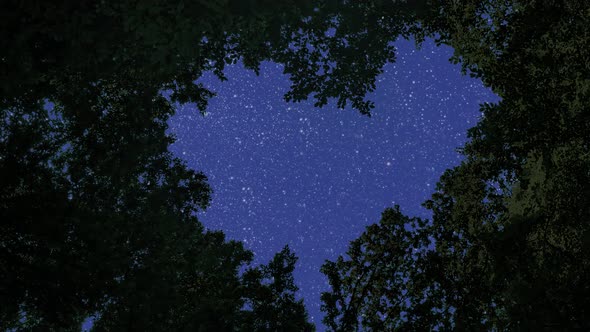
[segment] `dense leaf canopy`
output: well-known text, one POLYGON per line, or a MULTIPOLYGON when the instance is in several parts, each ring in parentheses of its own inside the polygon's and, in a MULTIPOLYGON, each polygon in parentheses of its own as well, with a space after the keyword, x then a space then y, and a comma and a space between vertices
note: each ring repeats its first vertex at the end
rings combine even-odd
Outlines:
POLYGON ((204 230, 194 214, 208 206, 211 192, 204 174, 191 170, 167 151, 174 138, 167 134, 167 120, 174 112, 175 103, 194 103, 203 112, 213 93, 194 81, 209 71, 224 80, 224 65, 241 61, 256 73, 262 60, 281 62, 292 82, 286 101, 300 101, 311 97, 319 107, 333 100, 340 108, 349 105, 367 115, 374 105, 364 96, 375 89, 375 79, 387 62, 395 61, 394 40, 413 37, 418 45, 426 36, 455 48, 453 59, 502 98, 498 103, 482 105, 482 119, 470 132, 463 163, 442 175, 437 190, 425 206, 434 212, 431 221, 404 216, 398 207, 386 210, 380 223, 369 227, 351 246, 348 254, 322 267, 333 288, 323 295, 326 325, 333 330, 556 330, 589 329, 590 265, 590 66, 590 3, 582 0, 350 1, 271 1, 213 0, 176 3, 162 0, 105 2, 6 0, 0 6, 0 223, 0 328, 22 330, 79 330, 82 320, 94 315, 94 330, 312 330, 292 279, 295 257, 286 247, 268 265, 245 268, 253 256, 238 243, 225 240, 222 233, 204 230))
POLYGON ((3 79, 1 84, 0 161, 0 330, 79 330, 83 319, 94 316, 93 330, 218 330, 271 331, 282 325, 288 330, 313 330, 301 301, 296 299, 292 275, 296 258, 287 248, 267 266, 247 267, 253 256, 238 242, 226 241, 222 233, 203 230, 194 213, 208 206, 211 192, 204 174, 188 169, 185 164, 167 151, 174 138, 167 134, 167 121, 174 112, 174 103, 195 103, 202 111, 213 94, 194 82, 204 71, 213 71, 222 78, 224 65, 242 59, 252 68, 267 57, 256 49, 268 41, 270 32, 287 25, 288 19, 299 20, 302 7, 287 3, 243 7, 240 2, 211 1, 173 6, 168 2, 71 2, 7 1, 2 3, 0 67, 3 79), (268 275, 284 282, 268 286, 268 275), (277 11, 289 15, 274 22, 277 11))
POLYGON ((584 1, 466 1, 462 3, 444 2, 430 23, 440 41, 455 48, 454 60, 473 76, 480 78, 502 98, 498 103, 481 105, 482 119, 469 133, 469 141, 462 151, 466 159, 461 165, 447 171, 441 178, 435 194, 424 205, 433 212, 433 220, 419 222, 401 215, 398 210, 387 211, 378 225, 370 226, 363 235, 352 243, 348 255, 325 265, 323 269, 331 281, 332 290, 323 295, 326 323, 334 330, 426 330, 431 329, 482 330, 566 330, 590 328, 588 298, 590 294, 590 223, 590 112, 590 34, 590 5, 584 1), (374 257, 392 257, 385 261, 374 257))

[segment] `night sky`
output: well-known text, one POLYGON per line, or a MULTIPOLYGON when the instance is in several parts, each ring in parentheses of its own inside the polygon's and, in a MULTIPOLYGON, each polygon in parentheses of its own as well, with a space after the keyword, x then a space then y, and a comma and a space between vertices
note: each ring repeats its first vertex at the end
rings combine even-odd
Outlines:
POLYGON ((403 212, 410 216, 428 217, 429 213, 420 204, 430 196, 442 171, 459 163, 462 157, 455 151, 466 141, 466 131, 478 121, 480 103, 498 99, 480 81, 461 75, 459 66, 448 63, 452 50, 426 41, 421 50, 415 50, 413 42, 401 41, 395 44, 398 48, 397 63, 385 66, 385 73, 378 78, 377 89, 369 98, 377 103, 371 118, 351 109, 338 110, 334 102, 320 109, 313 107, 313 103, 287 103, 282 99, 289 86, 288 77, 282 74, 282 65, 263 63, 260 77, 238 65, 227 67, 228 82, 221 82, 212 76, 207 76, 200 80, 216 93, 203 117, 193 105, 181 106, 170 122, 171 131, 178 138, 171 150, 192 168, 206 173, 214 192, 210 207, 198 216, 207 228, 223 230, 229 238, 241 241, 255 253, 255 263, 265 263, 287 243, 300 258, 294 275, 310 315, 321 332, 320 292, 328 289, 327 281, 319 271, 323 262, 345 252, 349 242, 359 236, 367 225, 378 222, 383 209, 399 204, 403 212))

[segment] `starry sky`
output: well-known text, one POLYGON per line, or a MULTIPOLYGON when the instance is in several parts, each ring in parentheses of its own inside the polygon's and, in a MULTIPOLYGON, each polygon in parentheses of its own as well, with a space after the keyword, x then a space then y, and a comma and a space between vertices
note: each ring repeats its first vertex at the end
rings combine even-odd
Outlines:
POLYGON ((194 105, 181 105, 170 122, 170 130, 178 139, 170 149, 192 168, 206 173, 214 192, 210 207, 198 216, 207 228, 224 231, 228 238, 240 241, 255 254, 255 263, 266 263, 287 244, 293 249, 299 258, 295 273, 295 278, 311 318, 320 332, 324 330, 320 308, 320 293, 328 289, 327 281, 318 270, 326 259, 332 260, 346 251, 349 242, 359 236, 367 225, 378 222, 383 209, 399 203, 403 212, 410 216, 428 217, 430 212, 420 206, 433 192, 438 179, 444 170, 461 162, 457 149, 466 141, 466 130, 477 123, 480 103, 499 99, 477 80, 461 75, 459 66, 450 64, 448 60, 452 53, 450 47, 436 47, 431 40, 424 43, 421 50, 416 49, 413 42, 403 40, 395 43, 398 50, 396 63, 386 65, 384 73, 378 77, 377 90, 368 97, 377 104, 370 118, 352 109, 339 109, 332 103, 320 109, 314 108, 312 102, 287 103, 282 99, 289 86, 288 77, 282 74, 282 66, 274 63, 263 63, 259 77, 239 64, 226 68, 227 82, 221 82, 212 75, 206 75, 200 81, 218 94, 210 102, 206 115, 202 116, 194 105))

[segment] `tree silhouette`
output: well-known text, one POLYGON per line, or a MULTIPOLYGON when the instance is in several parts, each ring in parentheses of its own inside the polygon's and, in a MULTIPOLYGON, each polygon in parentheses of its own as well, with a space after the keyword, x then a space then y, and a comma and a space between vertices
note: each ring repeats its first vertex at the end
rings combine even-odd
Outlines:
MULTIPOLYGON (((1 3, 2 49, 0 54, 2 123, 0 128, 1 216, 0 255, 0 328, 22 330, 77 330, 84 319, 94 314, 94 330, 180 330, 239 329, 253 321, 286 319, 288 330, 312 329, 301 301, 294 301, 293 289, 276 289, 269 294, 255 294, 249 289, 266 285, 238 272, 253 256, 238 243, 225 241, 222 233, 205 231, 193 214, 209 205, 210 189, 203 174, 191 170, 167 151, 174 138, 165 133, 174 103, 195 103, 202 112, 212 93, 194 82, 204 71, 212 71, 222 79, 224 65, 242 59, 249 68, 256 69, 259 63, 268 58, 271 35, 297 28, 303 12, 312 10, 303 3, 273 2, 245 5, 240 1, 211 1, 174 5, 166 1, 103 3, 8 1, 1 3), (254 294, 259 305, 273 301, 278 317, 258 317, 243 306, 254 294)), ((281 278, 289 281, 292 265, 289 270, 281 272, 281 278)), ((281 253, 291 265, 293 254, 281 253)))
POLYGON ((438 33, 438 41, 455 47, 454 60, 473 76, 480 78, 502 98, 499 103, 482 105, 482 119, 469 133, 469 141, 462 151, 466 159, 461 165, 445 172, 432 199, 424 203, 433 213, 433 220, 421 224, 398 213, 386 212, 378 225, 370 226, 360 238, 352 242, 348 256, 326 264, 323 269, 331 281, 332 290, 323 295, 326 323, 334 330, 412 330, 419 329, 494 330, 568 330, 589 328, 588 312, 589 250, 590 163, 588 145, 590 135, 588 115, 589 86, 587 61, 590 49, 588 3, 575 1, 467 1, 463 3, 440 2, 438 11, 425 26, 427 30, 438 33), (391 229, 391 219, 414 230, 404 232, 402 226, 391 229))
POLYGON ((482 0, 452 1, 261 1, 221 0, 173 3, 164 0, 105 2, 49 2, 5 0, 0 6, 0 69, 3 79, 0 85, 0 267, 0 323, 2 329, 33 330, 78 330, 83 319, 94 314, 96 330, 143 329, 209 329, 310 330, 302 303, 296 300, 291 275, 295 257, 285 249, 270 263, 242 274, 238 272, 252 257, 240 244, 224 240, 222 233, 206 232, 193 215, 209 203, 210 189, 203 174, 190 170, 166 150, 174 138, 166 134, 166 121, 174 111, 174 103, 194 103, 202 112, 213 93, 194 81, 207 71, 224 80, 224 66, 240 60, 256 73, 262 60, 281 62, 293 84, 285 97, 289 102, 312 98, 319 107, 334 99, 340 108, 349 104, 366 115, 375 106, 364 96, 375 88, 375 79, 385 63, 396 60, 392 42, 401 37, 420 41, 429 36, 456 49, 452 59, 502 97, 499 103, 482 105, 482 119, 470 132, 463 163, 442 175, 436 193, 424 205, 434 212, 430 222, 403 216, 397 208, 385 211, 381 221, 352 243, 348 256, 323 266, 333 290, 323 295, 326 323, 332 330, 433 329, 482 330, 588 329, 589 264, 590 167, 589 5, 586 1, 565 0, 513 1, 482 0))
POLYGON ((295 293, 298 289, 294 282, 293 273, 297 259, 287 245, 266 265, 247 271, 244 276, 244 280, 248 294, 247 306, 252 308, 244 314, 244 322, 240 329, 247 331, 315 331, 314 326, 306 321, 307 317, 302 300, 296 300, 295 293))

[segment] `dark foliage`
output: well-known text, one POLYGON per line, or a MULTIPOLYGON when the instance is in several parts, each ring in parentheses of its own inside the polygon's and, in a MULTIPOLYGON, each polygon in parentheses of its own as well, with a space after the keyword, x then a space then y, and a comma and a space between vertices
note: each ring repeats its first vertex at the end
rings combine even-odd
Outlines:
POLYGON ((169 1, 83 2, 4 1, 1 6, 0 105, 2 111, 0 129, 0 329, 52 331, 79 330, 83 320, 93 315, 95 331, 139 330, 184 331, 273 330, 276 324, 283 324, 285 331, 313 330, 301 301, 295 300, 292 272, 295 256, 283 250, 268 267, 252 268, 248 274, 240 273, 253 258, 238 242, 226 241, 222 233, 203 230, 194 213, 208 206, 211 192, 204 175, 189 169, 167 151, 174 138, 167 134, 167 121, 174 111, 174 103, 194 103, 203 111, 212 93, 194 82, 204 71, 213 71, 222 78, 224 65, 242 58, 251 69, 267 57, 257 49, 265 46, 270 34, 291 20, 299 20, 302 7, 286 2, 243 7, 240 2, 211 1, 172 5, 169 1), (265 281, 269 274, 286 282, 268 287, 265 281), (275 19, 276 12, 284 12, 286 17, 275 19))
POLYGON ((95 330, 311 330, 301 301, 296 300, 292 274, 295 258, 287 248, 268 264, 239 273, 252 255, 236 242, 226 241, 221 233, 205 231, 193 215, 209 204, 210 189, 203 174, 190 170, 167 151, 173 138, 166 134, 166 124, 175 103, 194 103, 202 112, 213 93, 194 81, 210 70, 223 80, 224 65, 241 61, 256 73, 262 60, 282 62, 293 84, 285 99, 294 102, 312 97, 319 107, 334 99, 340 108, 348 103, 366 115, 375 106, 364 96, 375 89, 375 79, 385 63, 396 60, 392 42, 401 37, 420 41, 429 36, 456 49, 452 60, 462 65, 466 73, 478 77, 502 98, 499 103, 482 105, 482 120, 470 131, 463 164, 444 173, 433 197, 424 204, 434 213, 431 221, 405 217, 398 208, 386 210, 381 221, 352 243, 348 255, 323 266, 333 289, 322 296, 327 324, 332 330, 558 330, 589 329, 590 265, 590 146, 590 67, 590 3, 581 0, 351 1, 263 1, 221 0, 172 3, 164 0, 104 2, 8 0, 0 4, 0 109, 0 327, 21 330, 78 330, 83 319, 95 314, 95 330))
POLYGON ((455 48, 454 60, 472 75, 480 78, 503 99, 498 103, 482 105, 482 120, 468 132, 470 140, 463 150, 466 160, 459 166, 446 172, 441 178, 435 194, 424 205, 434 213, 431 221, 421 223, 400 214, 386 211, 379 225, 370 226, 360 238, 352 243, 347 257, 326 264, 323 269, 332 283, 332 291, 323 294, 326 322, 334 330, 527 330, 586 330, 590 328, 590 307, 587 300, 590 295, 590 228, 588 222, 590 214, 590 103, 590 52, 590 4, 584 1, 467 1, 461 2, 439 2, 437 13, 424 26, 431 32, 437 32, 439 41, 455 48))

